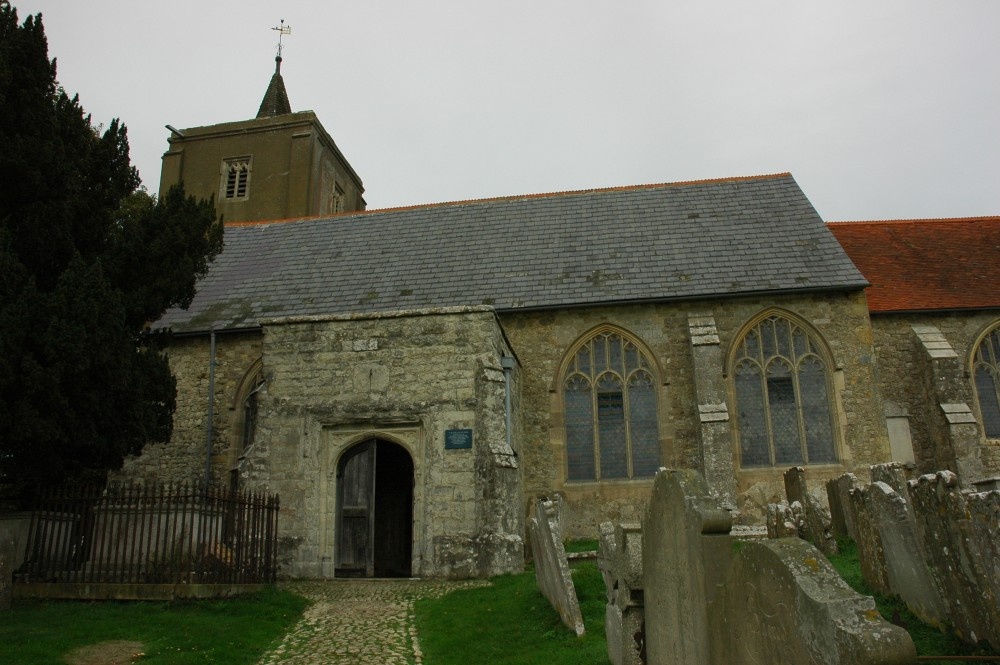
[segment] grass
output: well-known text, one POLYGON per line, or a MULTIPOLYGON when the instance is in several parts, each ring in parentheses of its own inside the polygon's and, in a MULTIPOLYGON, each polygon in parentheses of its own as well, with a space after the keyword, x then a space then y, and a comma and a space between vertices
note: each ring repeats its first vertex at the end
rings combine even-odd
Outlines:
POLYGON ((533 572, 492 578, 492 586, 453 592, 441 598, 418 600, 415 607, 416 621, 426 665, 467 665, 471 663, 501 663, 507 665, 608 665, 608 659, 604 632, 605 590, 601 575, 593 561, 573 565, 573 576, 587 634, 579 638, 561 622, 557 613, 538 590, 533 572))
POLYGON ((569 540, 564 543, 564 548, 567 553, 594 552, 598 551, 599 547, 599 542, 595 539, 591 539, 587 540, 569 540))
MULTIPOLYGON (((861 572, 856 543, 849 539, 838 539, 839 554, 829 557, 830 562, 848 584, 857 592, 873 597, 882 616, 888 621, 896 623, 907 629, 915 645, 918 656, 948 656, 971 655, 997 656, 1000 664, 1000 654, 983 647, 973 647, 962 642, 949 631, 936 628, 923 623, 911 613, 902 600, 896 597, 889 597, 876 593, 864 582, 861 572)), ((935 663, 952 663, 959 665, 962 661, 934 660, 935 663)))
POLYGON ((198 663, 238 665, 255 663, 268 647, 284 634, 301 615, 309 601, 286 591, 270 590, 237 599, 164 602, 15 601, 13 610, 3 615, 0 625, 0 663, 7 665, 24 665, 61 663, 65 654, 78 647, 117 640, 142 642, 144 655, 139 662, 152 665, 176 665, 198 663))

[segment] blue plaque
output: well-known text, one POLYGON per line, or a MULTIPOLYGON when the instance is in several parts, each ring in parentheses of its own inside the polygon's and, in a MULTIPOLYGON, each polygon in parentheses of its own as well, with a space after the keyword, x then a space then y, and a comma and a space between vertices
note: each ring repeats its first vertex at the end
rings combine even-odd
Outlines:
POLYGON ((445 450, 460 449, 472 449, 472 429, 453 429, 445 432, 445 450))

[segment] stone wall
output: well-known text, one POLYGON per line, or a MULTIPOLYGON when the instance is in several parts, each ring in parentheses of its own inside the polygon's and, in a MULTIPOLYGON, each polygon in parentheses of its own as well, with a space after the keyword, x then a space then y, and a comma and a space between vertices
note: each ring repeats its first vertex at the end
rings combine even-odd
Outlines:
MULTIPOLYGON (((127 460, 116 478, 141 479, 148 481, 201 481, 204 474, 207 431, 209 378, 211 353, 210 337, 206 335, 193 337, 174 337, 168 352, 171 369, 177 381, 177 407, 174 415, 172 440, 166 445, 148 444, 140 456, 127 460)), ((241 444, 234 435, 234 428, 242 417, 242 405, 235 403, 237 387, 253 364, 262 356, 262 332, 247 332, 217 334, 214 398, 212 469, 213 482, 225 481, 235 459, 234 448, 241 444)))
MULTIPOLYGON (((956 354, 955 365, 956 374, 950 382, 954 395, 948 398, 968 405, 974 413, 978 412, 969 371, 969 360, 972 348, 981 333, 997 321, 997 312, 940 314, 880 314, 872 317, 873 335, 879 370, 878 374, 879 388, 886 402, 898 405, 907 413, 916 463, 915 474, 930 473, 943 468, 955 469, 953 452, 938 443, 948 435, 939 403, 934 394, 935 387, 928 373, 926 354, 913 331, 913 326, 933 326, 939 330, 956 354)), ((985 440, 980 433, 980 459, 985 475, 1000 475, 1000 441, 985 440)))
MULTIPOLYGON (((777 305, 810 323, 829 345, 835 364, 834 380, 841 444, 841 464, 809 467, 817 483, 850 470, 865 476, 868 465, 889 460, 889 450, 881 399, 876 389, 873 351, 866 302, 861 293, 848 294, 736 299, 667 304, 596 307, 539 312, 503 312, 500 319, 525 369, 522 396, 526 447, 524 451, 526 498, 560 492, 566 500, 564 527, 567 537, 593 537, 600 522, 640 522, 653 484, 648 480, 585 482, 566 482, 565 436, 559 374, 568 349, 587 332, 602 324, 615 325, 636 336, 650 348, 662 377, 659 413, 662 465, 703 471, 702 431, 692 349, 691 315, 714 318, 723 364, 738 330, 760 312, 777 305)), ((767 504, 783 496, 782 468, 741 470, 736 466, 736 504, 746 521, 762 520, 767 504)), ((735 420, 729 392, 729 419, 735 420)))
MULTIPOLYGON (((310 321, 266 322, 263 344, 264 370, 269 380, 261 395, 257 436, 242 472, 244 483, 280 493, 282 509, 279 525, 285 575, 313 577, 333 575, 335 559, 336 477, 340 456, 355 444, 375 438, 401 445, 412 458, 414 470, 412 575, 456 577, 482 576, 521 570, 523 562, 520 466, 515 451, 507 447, 504 414, 504 372, 500 359, 511 354, 493 312, 481 309, 434 311, 379 317, 350 317, 310 321), (472 429, 472 449, 444 449, 447 430, 472 429)), ((521 425, 515 420, 512 429, 516 435, 521 425)))

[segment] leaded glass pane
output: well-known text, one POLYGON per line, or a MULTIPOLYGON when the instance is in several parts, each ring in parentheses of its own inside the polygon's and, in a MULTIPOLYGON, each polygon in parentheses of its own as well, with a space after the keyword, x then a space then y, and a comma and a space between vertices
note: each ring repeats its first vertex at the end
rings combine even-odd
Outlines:
POLYGON ((800 358, 808 353, 808 341, 802 330, 796 327, 793 332, 793 346, 795 353, 795 358, 800 358))
POLYGON ((574 375, 566 381, 564 395, 568 476, 569 480, 594 480, 596 476, 594 449, 593 400, 590 382, 582 376, 574 375))
POLYGON ((799 366, 799 387, 803 421, 806 437, 808 463, 830 463, 836 461, 831 415, 827 390, 827 384, 824 367, 817 357, 807 357, 799 366))
POLYGON ((632 477, 649 477, 654 475, 660 465, 659 443, 658 436, 656 394, 652 376, 647 372, 641 371, 633 375, 628 384, 629 416, 629 430, 632 453, 632 477))
POLYGON ((780 319, 774 322, 777 342, 777 354, 788 358, 792 358, 789 324, 788 320, 780 319))
POLYGON ((1000 438, 1000 403, 998 403, 996 377, 987 366, 978 366, 975 372, 975 383, 982 421, 985 433, 988 438, 1000 438))
POLYGON ((761 374, 759 369, 754 363, 744 362, 737 365, 735 381, 739 423, 741 467, 770 465, 770 459, 761 374))
POLYGON ((599 379, 597 388, 598 438, 598 445, 600 453, 600 478, 628 478, 627 452, 625 434, 624 402, 621 382, 616 375, 606 374, 599 379))
POLYGON ((776 348, 775 344, 774 321, 773 317, 761 322, 760 327, 761 341, 763 353, 765 361, 775 355, 776 348))
POLYGON ((625 345, 625 374, 627 375, 639 367, 639 363, 640 355, 635 345, 628 341, 625 345))
POLYGON ((606 341, 606 336, 598 336, 593 341, 594 365, 593 374, 599 374, 607 370, 606 341))
POLYGON ((620 336, 614 335, 608 338, 609 353, 610 359, 610 369, 624 375, 626 374, 623 365, 622 341, 620 336))
POLYGON ((787 365, 781 361, 770 364, 767 373, 767 395, 774 452, 774 460, 777 465, 803 462, 799 431, 793 379, 787 365))
POLYGON ((752 329, 746 336, 744 340, 744 350, 745 356, 758 361, 760 360, 760 347, 758 333, 752 329))
POLYGON ((592 366, 590 345, 586 345, 578 351, 576 357, 577 369, 582 373, 589 376, 591 371, 591 366, 592 366))

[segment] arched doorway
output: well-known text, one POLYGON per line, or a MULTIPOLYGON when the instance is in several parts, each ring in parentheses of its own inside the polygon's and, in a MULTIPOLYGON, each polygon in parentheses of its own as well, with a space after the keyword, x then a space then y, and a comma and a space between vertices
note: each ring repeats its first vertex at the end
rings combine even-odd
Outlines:
POLYGON ((335 577, 407 577, 411 576, 413 495, 413 461, 404 447, 382 439, 370 439, 352 447, 343 454, 337 466, 336 563, 335 577))

